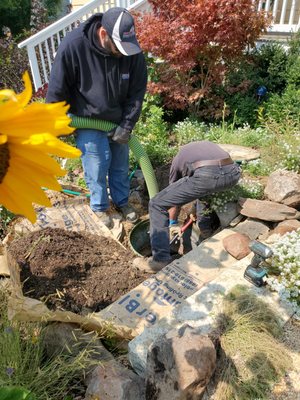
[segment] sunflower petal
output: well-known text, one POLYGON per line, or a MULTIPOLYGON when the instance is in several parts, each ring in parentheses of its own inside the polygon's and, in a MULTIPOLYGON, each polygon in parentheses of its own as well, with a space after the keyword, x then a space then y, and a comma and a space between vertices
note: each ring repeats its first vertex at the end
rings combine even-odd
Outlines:
POLYGON ((18 163, 27 165, 32 168, 40 170, 42 174, 43 173, 50 174, 56 176, 64 176, 66 173, 66 171, 62 169, 58 162, 52 158, 47 154, 42 153, 36 149, 32 146, 26 146, 26 151, 24 151, 24 145, 15 145, 10 147, 10 152, 13 161, 16 157, 18 163))
POLYGON ((29 136, 31 137, 22 143, 25 145, 31 145, 35 147, 35 149, 52 154, 54 154, 60 157, 74 158, 78 158, 81 154, 80 150, 69 145, 61 141, 52 135, 48 134, 43 134, 39 135, 35 135, 29 136))
POLYGON ((20 214, 24 216, 29 219, 32 223, 36 222, 36 215, 33 207, 31 202, 26 201, 21 197, 19 195, 15 196, 6 186, 3 182, 0 186, 0 201, 3 206, 15 214, 20 214))
POLYGON ((0 145, 1 145, 7 142, 7 136, 5 135, 0 134, 0 145))
POLYGON ((29 102, 32 96, 32 86, 29 74, 26 70, 22 77, 25 87, 25 88, 23 92, 17 95, 17 99, 21 107, 25 107, 29 102))

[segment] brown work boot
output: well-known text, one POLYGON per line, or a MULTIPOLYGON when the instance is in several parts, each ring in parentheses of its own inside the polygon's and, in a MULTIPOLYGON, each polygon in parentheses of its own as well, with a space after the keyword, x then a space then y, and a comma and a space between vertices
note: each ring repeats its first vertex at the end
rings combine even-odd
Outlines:
POLYGON ((134 223, 138 221, 138 217, 135 210, 132 206, 128 205, 127 205, 120 207, 116 207, 116 210, 120 212, 125 220, 129 222, 134 223))
POLYGON ((102 211, 96 211, 95 214, 98 218, 107 228, 111 228, 113 224, 112 221, 111 217, 106 213, 108 212, 102 211))
POLYGON ((141 271, 145 272, 154 273, 158 272, 171 262, 173 260, 163 261, 154 261, 152 257, 146 258, 140 257, 138 257, 133 260, 133 266, 134 266, 141 271))

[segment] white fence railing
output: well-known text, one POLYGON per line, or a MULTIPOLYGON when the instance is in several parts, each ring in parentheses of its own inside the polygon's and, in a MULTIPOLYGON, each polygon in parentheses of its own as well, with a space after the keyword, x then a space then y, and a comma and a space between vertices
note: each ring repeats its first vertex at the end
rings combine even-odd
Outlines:
POLYGON ((273 19, 272 25, 269 30, 271 32, 281 34, 292 32, 296 32, 299 28, 300 20, 300 0, 259 0, 258 10, 264 10, 268 12, 272 15, 273 19))
MULTIPOLYGON (((119 6, 137 10, 143 10, 149 7, 146 0, 92 0, 81 8, 67 15, 19 44, 19 48, 26 47, 34 83, 35 91, 44 85, 43 84, 48 83, 51 67, 58 47, 62 39, 66 34, 95 13, 105 11, 111 7, 115 6, 119 6)), ((300 0, 259 0, 258 10, 264 10, 271 13, 273 17, 273 23, 270 28, 270 32, 275 33, 287 33, 298 30, 300 25, 300 0)))

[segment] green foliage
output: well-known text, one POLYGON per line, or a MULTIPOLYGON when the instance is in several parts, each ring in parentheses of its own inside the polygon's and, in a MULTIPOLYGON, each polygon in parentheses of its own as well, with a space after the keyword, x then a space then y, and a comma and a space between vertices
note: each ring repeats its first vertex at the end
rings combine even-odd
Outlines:
POLYGON ((265 114, 268 119, 271 119, 277 122, 281 122, 284 119, 288 118, 298 122, 300 125, 300 114, 299 110, 300 98, 300 88, 298 89, 292 86, 288 86, 282 95, 276 94, 271 95, 267 103, 265 103, 265 114))
POLYGON ((266 176, 271 172, 270 170, 270 166, 260 159, 255 159, 257 160, 245 161, 242 164, 242 170, 248 174, 254 176, 266 176))
POLYGON ((7 229, 8 225, 15 215, 8 210, 4 207, 0 205, 0 238, 4 238, 5 237, 7 233, 7 229))
MULTIPOLYGON (((31 0, 1 0, 0 5, 0 27, 9 27, 11 31, 14 35, 16 34, 20 34, 24 29, 28 30, 30 27, 31 0)), ((3 34, 0 32, 0 36, 3 34)))
POLYGON ((245 124, 249 124, 251 126, 255 126, 257 117, 256 112, 258 105, 257 100, 253 93, 247 94, 239 92, 231 96, 226 97, 226 102, 231 110, 234 112, 234 115, 231 111, 231 121, 234 117, 235 124, 238 126, 241 126, 245 124))
POLYGON ((134 132, 147 153, 153 165, 156 166, 169 161, 174 154, 174 149, 169 147, 169 139, 167 125, 163 118, 164 113, 163 109, 159 105, 155 104, 155 99, 151 96, 149 96, 144 103, 141 117, 135 127, 134 132))
POLYGON ((286 51, 282 45, 277 43, 270 43, 262 46, 259 49, 255 51, 253 56, 254 62, 254 66, 260 79, 261 83, 265 85, 269 92, 273 92, 280 93, 285 87, 287 82, 286 75, 287 63, 288 59, 288 55, 286 51))
POLYGON ((289 42, 288 58, 287 69, 287 84, 299 89, 300 87, 300 31, 298 31, 292 38, 289 42))
POLYGON ((31 393, 25 389, 14 387, 3 387, 1 388, 0 389, 0 399, 3 400, 34 400, 37 398, 31 393))
POLYGON ((49 18, 56 18, 57 14, 60 12, 62 5, 62 0, 44 0, 42 1, 45 8, 47 9, 49 18))

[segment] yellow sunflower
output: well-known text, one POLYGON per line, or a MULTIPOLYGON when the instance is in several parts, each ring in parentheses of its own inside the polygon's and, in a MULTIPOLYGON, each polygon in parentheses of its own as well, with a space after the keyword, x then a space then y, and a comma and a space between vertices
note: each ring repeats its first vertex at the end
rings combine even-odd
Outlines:
POLYGON ((28 104, 32 95, 32 88, 29 75, 26 71, 23 77, 25 88, 23 92, 18 94, 11 90, 0 90, 0 204, 16 214, 22 214, 32 222, 37 221, 32 202, 49 207, 51 203, 42 189, 43 186, 53 190, 61 190, 61 187, 57 181, 56 176, 62 176, 66 173, 50 155, 55 155, 60 157, 75 158, 81 155, 79 150, 62 142, 56 137, 72 133, 74 129, 69 126, 70 120, 66 113, 70 107, 63 102, 50 104, 38 103, 28 104))

